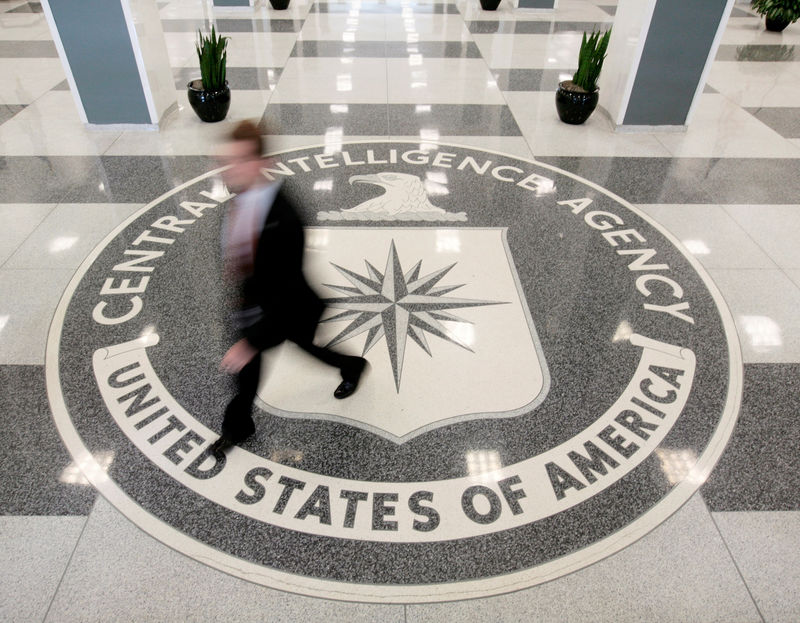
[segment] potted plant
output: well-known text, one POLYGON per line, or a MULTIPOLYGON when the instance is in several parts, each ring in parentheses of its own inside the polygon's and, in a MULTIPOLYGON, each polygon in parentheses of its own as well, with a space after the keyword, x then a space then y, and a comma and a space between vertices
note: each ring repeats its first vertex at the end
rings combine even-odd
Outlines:
POLYGON ((218 36, 212 25, 211 36, 205 36, 199 31, 196 47, 200 64, 201 78, 192 80, 188 84, 188 98, 192 107, 201 120, 209 122, 216 122, 224 119, 230 107, 230 89, 226 80, 226 70, 227 54, 226 49, 228 37, 218 36))
POLYGON ((270 0, 270 3, 273 9, 278 10, 284 10, 288 8, 289 4, 289 0, 270 0))
POLYGON ((606 33, 594 32, 589 36, 584 32, 580 49, 578 63, 578 68, 572 79, 560 82, 556 95, 556 105, 559 116, 563 122, 571 124, 582 124, 587 120, 596 107, 599 99, 597 83, 606 54, 611 32, 610 28, 606 33))
POLYGON ((776 32, 780 32, 790 24, 796 22, 800 17, 800 0, 752 0, 751 5, 754 10, 759 14, 765 16, 765 22, 767 30, 776 32))
POLYGON ((483 10, 496 10, 499 5, 500 0, 480 0, 480 3, 483 10))

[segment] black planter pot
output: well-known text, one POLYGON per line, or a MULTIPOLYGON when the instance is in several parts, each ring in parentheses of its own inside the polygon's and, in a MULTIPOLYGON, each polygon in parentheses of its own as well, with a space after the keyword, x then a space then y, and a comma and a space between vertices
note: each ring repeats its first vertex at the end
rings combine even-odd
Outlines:
POLYGON ((200 119, 207 122, 215 122, 223 120, 226 116, 230 106, 230 89, 226 80, 224 89, 213 91, 207 91, 203 88, 201 80, 197 79, 189 82, 187 86, 188 90, 188 99, 193 109, 200 119))
POLYGON ((575 125, 584 123, 589 117, 595 109, 599 100, 599 89, 592 92, 588 92, 581 90, 576 90, 571 81, 565 81, 560 83, 556 95, 556 106, 558 114, 561 120, 566 123, 575 125))
POLYGON ((780 32, 784 30, 791 22, 779 19, 771 19, 767 17, 765 20, 765 25, 767 30, 775 32, 780 32))
POLYGON ((496 10, 499 5, 500 0, 480 0, 480 3, 483 10, 496 10))
POLYGON ((288 8, 290 0, 270 0, 270 3, 273 9, 280 10, 284 10, 288 8))

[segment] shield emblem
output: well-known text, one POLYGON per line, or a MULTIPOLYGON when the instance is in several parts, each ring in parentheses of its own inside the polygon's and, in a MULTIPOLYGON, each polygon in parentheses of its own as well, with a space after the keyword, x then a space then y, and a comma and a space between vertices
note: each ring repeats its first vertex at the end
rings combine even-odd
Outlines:
POLYGON ((528 412, 543 400, 549 387, 549 373, 507 242, 505 228, 310 228, 307 232, 306 271, 309 281, 330 306, 317 331, 316 341, 346 353, 366 356, 370 364, 357 393, 342 402, 330 400, 339 374, 290 344, 268 356, 258 395, 264 409, 288 417, 332 419, 370 430, 399 444, 431 429, 471 419, 512 417, 528 412))

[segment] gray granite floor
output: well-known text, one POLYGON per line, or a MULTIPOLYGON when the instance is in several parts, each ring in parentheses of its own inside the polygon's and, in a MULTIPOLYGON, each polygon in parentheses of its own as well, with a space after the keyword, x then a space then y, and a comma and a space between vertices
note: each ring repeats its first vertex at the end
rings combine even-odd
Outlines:
MULTIPOLYGON (((223 617, 233 621, 324 619, 332 621, 766 621, 780 623, 799 620, 800 456, 800 321, 800 262, 796 242, 800 219, 799 29, 796 23, 774 38, 743 1, 734 7, 697 111, 698 122, 682 134, 618 134, 599 113, 578 129, 558 123, 552 104, 553 92, 572 66, 557 54, 586 31, 613 24, 617 6, 606 1, 561 0, 555 15, 522 13, 505 1, 497 13, 482 12, 475 3, 308 2, 293 0, 289 9, 216 9, 216 28, 233 40, 228 76, 235 95, 229 119, 215 128, 198 124, 185 99, 185 83, 196 76, 192 36, 209 15, 196 3, 179 0, 158 3, 172 65, 178 109, 159 131, 87 130, 81 125, 40 3, 0 0, 0 68, 14 87, 0 94, 0 426, 0 551, 6 563, 0 573, 0 619, 12 621, 189 621, 223 617), (213 146, 233 121, 248 117, 283 128, 278 144, 287 149, 371 139, 454 143, 519 155, 570 172, 623 198, 663 225, 707 269, 731 309, 744 359, 742 400, 738 422, 716 466, 687 502, 630 545, 586 567, 538 585, 477 598, 431 603, 406 598, 379 604, 313 597, 314 590, 274 581, 269 589, 218 557, 188 556, 164 544, 170 539, 116 498, 109 502, 85 478, 118 477, 124 456, 147 463, 132 442, 97 449, 94 463, 77 463, 53 423, 53 393, 46 383, 47 339, 58 303, 80 263, 102 238, 145 204, 216 167, 213 146)), ((321 425, 297 447, 269 458, 286 467, 337 443, 347 449, 334 461, 358 460, 333 427, 321 425)), ((195 384, 215 378, 200 353, 187 353, 195 384)), ((514 549, 502 544, 487 552, 476 548, 470 559, 476 564, 514 549)), ((197 277, 170 296, 179 301, 210 283, 197 277)), ((485 438, 500 455, 512 447, 488 427, 485 438)), ((445 205, 440 176, 428 179, 434 204, 445 205)), ((185 517, 207 512, 212 504, 187 504, 185 517)), ((620 319, 610 314, 590 322, 615 329, 620 319)), ((202 265, 204 247, 187 247, 191 261, 202 265)), ((77 362, 73 376, 92 375, 89 364, 77 362)), ((318 553, 314 571, 324 575, 328 558, 318 553)), ((375 553, 374 570, 397 561, 375 553)), ((537 267, 520 263, 521 279, 529 279, 537 267)), ((593 260, 580 264, 588 288, 593 260)), ((168 491, 156 477, 141 488, 168 491)), ((438 565, 420 549, 419 566, 438 565)), ((98 416, 87 399, 82 417, 98 416)), ((541 334, 557 334, 558 317, 541 334)))

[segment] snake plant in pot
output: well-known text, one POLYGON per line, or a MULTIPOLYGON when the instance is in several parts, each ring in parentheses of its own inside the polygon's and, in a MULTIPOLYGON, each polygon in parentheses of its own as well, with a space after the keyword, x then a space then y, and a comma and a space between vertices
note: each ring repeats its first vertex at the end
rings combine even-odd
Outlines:
POLYGON ((226 49, 228 37, 219 36, 212 25, 211 35, 206 37, 198 30, 198 42, 196 46, 200 66, 201 78, 192 80, 188 84, 188 99, 193 109, 202 121, 215 122, 225 119, 230 106, 230 89, 226 80, 226 73, 227 53, 226 49))
POLYGON ((789 25, 800 19, 800 0, 752 0, 751 5, 756 12, 765 17, 765 24, 768 31, 781 32, 789 25))
POLYGON ((562 81, 556 93, 556 107, 560 118, 563 122, 571 124, 582 124, 587 120, 596 107, 599 99, 597 81, 599 77, 605 57, 611 33, 610 29, 604 33, 594 32, 589 36, 584 32, 580 49, 577 69, 572 80, 562 81))

